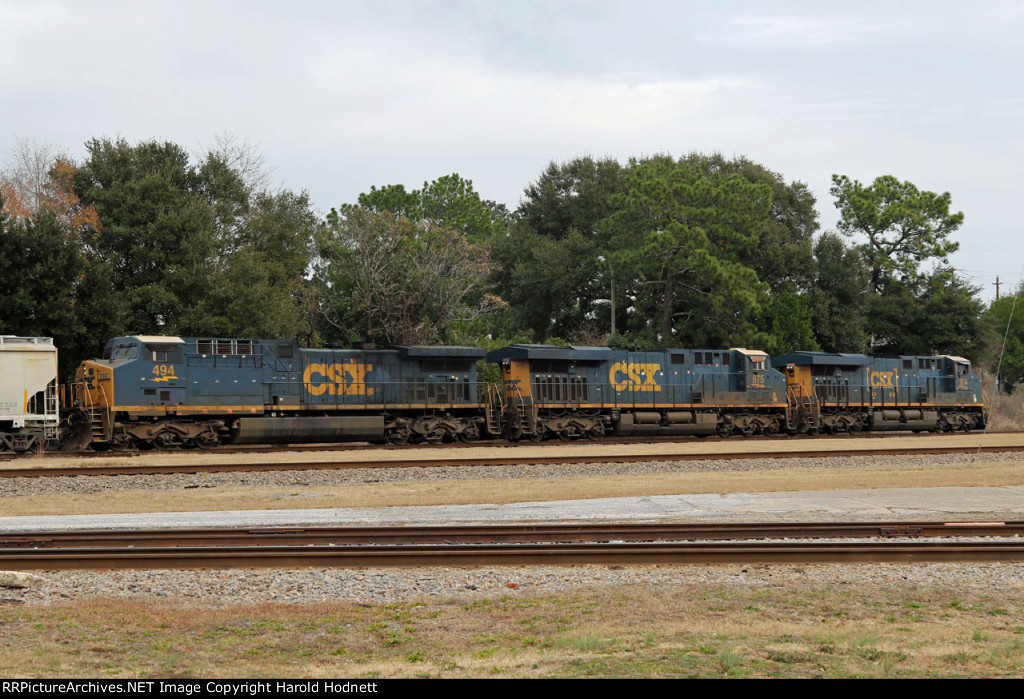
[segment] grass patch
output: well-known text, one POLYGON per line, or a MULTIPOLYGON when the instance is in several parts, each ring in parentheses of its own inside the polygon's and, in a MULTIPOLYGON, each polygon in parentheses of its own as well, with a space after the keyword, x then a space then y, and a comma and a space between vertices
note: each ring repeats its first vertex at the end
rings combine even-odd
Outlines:
POLYGON ((224 609, 119 600, 96 600, 0 609, 0 676, 53 678, 66 676, 137 678, 155 677, 479 677, 823 677, 1024 677, 1024 647, 1020 627, 1006 622, 1020 617, 1024 591, 1012 590, 976 597, 960 591, 930 593, 927 602, 887 586, 873 589, 779 588, 751 590, 706 584, 686 590, 636 586, 577 591, 572 594, 491 599, 486 604, 463 599, 396 604, 339 603, 302 605, 264 604, 224 609), (909 612, 919 616, 912 634, 885 620, 909 612), (716 600, 714 612, 708 608, 707 598, 716 600))

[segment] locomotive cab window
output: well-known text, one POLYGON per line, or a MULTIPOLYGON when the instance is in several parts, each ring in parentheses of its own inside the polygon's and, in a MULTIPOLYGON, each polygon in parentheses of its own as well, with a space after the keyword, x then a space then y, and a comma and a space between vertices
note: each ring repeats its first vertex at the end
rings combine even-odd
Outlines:
POLYGON ((146 345, 147 352, 150 354, 149 359, 155 362, 164 362, 171 363, 180 362, 184 359, 182 349, 179 345, 146 345))
POLYGON ((103 358, 112 360, 125 359, 135 359, 138 355, 138 345, 133 343, 122 343, 116 345, 105 352, 103 358))

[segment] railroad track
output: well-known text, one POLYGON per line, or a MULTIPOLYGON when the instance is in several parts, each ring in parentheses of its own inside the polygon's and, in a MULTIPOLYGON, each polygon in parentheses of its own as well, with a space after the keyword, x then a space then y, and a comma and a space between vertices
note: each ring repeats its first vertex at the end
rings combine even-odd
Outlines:
POLYGON ((994 562, 1024 560, 1024 521, 987 522, 920 522, 741 524, 511 525, 460 527, 288 528, 184 530, 42 532, 0 533, 0 570, 122 569, 207 569, 285 567, 411 567, 416 566, 709 564, 744 563, 994 562), (949 537, 994 538, 1001 540, 953 540, 949 537))
POLYGON ((774 441, 766 440, 758 443, 736 442, 736 448, 723 447, 718 441, 714 449, 694 449, 692 443, 681 443, 677 449, 661 444, 633 444, 630 449, 598 448, 604 453, 594 453, 593 443, 578 446, 565 444, 523 449, 500 447, 496 450, 486 448, 470 455, 454 455, 446 450, 415 449, 396 458, 393 451, 378 453, 371 459, 326 458, 297 461, 274 461, 251 458, 229 463, 205 460, 202 454, 191 453, 179 463, 138 464, 129 462, 94 466, 77 464, 16 467, 0 467, 0 478, 76 476, 106 476, 197 473, 392 468, 464 467, 577 463, 606 463, 635 461, 727 460, 781 458, 816 458, 846 456, 910 455, 1017 452, 1024 451, 1024 439, 1015 440, 1013 444, 966 445, 941 444, 925 439, 912 438, 914 443, 897 448, 885 445, 885 440, 878 440, 878 445, 844 448, 832 441, 808 440, 806 446, 785 441, 783 450, 768 448, 774 441))
MULTIPOLYGON (((469 449, 484 447, 516 449, 521 446, 558 448, 567 446, 566 442, 554 440, 539 443, 529 442, 508 442, 500 440, 483 440, 474 442, 458 442, 434 444, 425 443, 401 445, 356 443, 329 443, 319 444, 222 446, 207 450, 177 449, 164 451, 155 449, 148 450, 55 452, 0 452, 0 462, 12 462, 46 457, 72 459, 133 459, 147 454, 168 455, 214 454, 219 455, 308 452, 317 453, 328 453, 370 451, 433 451, 469 449)), ((928 440, 935 437, 929 433, 912 434, 903 432, 864 432, 855 434, 839 434, 826 437, 801 437, 765 436, 740 437, 731 441, 742 443, 772 442, 783 443, 795 440, 832 439, 843 440, 883 440, 897 438, 928 440)), ((649 436, 639 439, 635 437, 619 438, 610 437, 602 438, 599 442, 581 441, 576 444, 616 446, 642 444, 700 444, 704 442, 699 437, 673 436, 649 436)), ((986 432, 987 435, 1020 434, 1011 432, 986 432)))

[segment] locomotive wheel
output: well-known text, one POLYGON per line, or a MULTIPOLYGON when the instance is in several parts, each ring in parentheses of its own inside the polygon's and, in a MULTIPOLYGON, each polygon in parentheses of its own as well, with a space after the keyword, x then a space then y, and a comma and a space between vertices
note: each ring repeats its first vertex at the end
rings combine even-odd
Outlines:
POLYGON ((164 430, 155 434, 152 440, 152 444, 156 449, 165 450, 179 448, 182 444, 177 434, 169 430, 164 430))
POLYGON ((756 429, 756 424, 753 423, 749 424, 741 430, 742 437, 751 437, 755 433, 756 429))
POLYGON ((445 433, 442 429, 435 429, 425 435, 424 436, 425 441, 431 444, 438 444, 442 443, 444 439, 445 433))
POLYGON ((127 451, 132 449, 134 445, 134 441, 132 437, 126 433, 120 433, 118 434, 114 434, 107 445, 110 450, 115 451, 127 451))
POLYGON ((732 433, 732 427, 729 425, 720 425, 716 431, 719 437, 723 438, 728 438, 732 433))
POLYGON ((391 444, 400 445, 408 444, 411 436, 411 432, 407 427, 403 425, 389 432, 387 439, 391 444))
POLYGON ((480 437, 479 427, 474 423, 468 426, 456 435, 459 442, 470 442, 478 440, 480 437))
POLYGON ((590 428, 586 433, 587 440, 595 441, 599 440, 604 437, 605 432, 603 424, 599 423, 590 428))
POLYGON ((212 449, 220 445, 220 436, 214 432, 204 432, 195 438, 194 442, 197 447, 201 449, 212 449))

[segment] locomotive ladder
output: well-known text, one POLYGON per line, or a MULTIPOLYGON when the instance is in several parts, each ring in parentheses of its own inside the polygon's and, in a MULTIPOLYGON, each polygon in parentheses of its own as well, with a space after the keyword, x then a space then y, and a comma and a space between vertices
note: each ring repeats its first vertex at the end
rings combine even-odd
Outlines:
POLYGON ((787 416, 788 427, 794 430, 805 424, 812 428, 817 427, 820 415, 820 409, 816 399, 813 395, 808 395, 804 390, 802 384, 795 382, 786 384, 786 389, 788 401, 787 416))
POLYGON ((501 392, 495 384, 487 384, 487 400, 485 406, 485 415, 488 434, 501 434, 501 417, 504 411, 504 406, 501 392))

